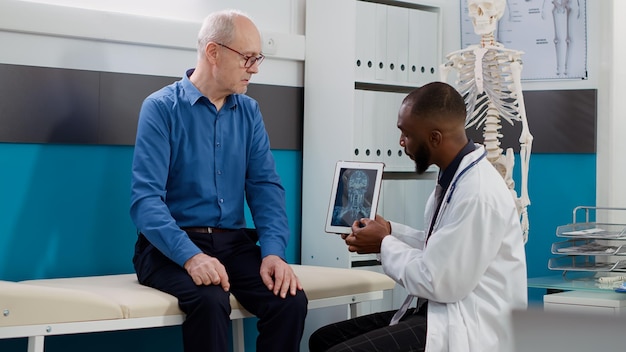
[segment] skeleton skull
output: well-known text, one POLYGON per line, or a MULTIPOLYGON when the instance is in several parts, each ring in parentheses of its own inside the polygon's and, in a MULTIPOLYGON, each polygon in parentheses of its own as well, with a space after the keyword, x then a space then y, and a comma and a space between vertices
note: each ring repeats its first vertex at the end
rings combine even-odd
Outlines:
POLYGON ((468 0, 468 12, 473 24, 475 33, 479 35, 486 35, 495 32, 498 20, 501 18, 504 12, 506 4, 505 0, 468 0))

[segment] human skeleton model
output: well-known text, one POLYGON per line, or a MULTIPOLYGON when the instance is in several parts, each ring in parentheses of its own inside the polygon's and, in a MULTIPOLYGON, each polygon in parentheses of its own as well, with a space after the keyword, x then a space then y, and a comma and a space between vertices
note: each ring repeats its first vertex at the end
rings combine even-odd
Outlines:
POLYGON ((528 239, 529 225, 527 207, 530 203, 527 188, 528 171, 533 137, 529 132, 521 86, 522 52, 504 48, 502 44, 495 41, 494 34, 498 21, 503 15, 505 8, 505 0, 468 0, 469 15, 472 20, 476 34, 481 35, 480 44, 447 54, 447 61, 441 67, 441 80, 446 82, 449 72, 454 68, 458 73, 457 88, 464 98, 467 109, 466 128, 483 126, 484 143, 487 153, 487 158, 503 177, 515 201, 521 222, 524 242, 528 239), (505 155, 500 147, 500 123, 501 117, 512 124, 516 121, 521 121, 522 129, 520 137, 521 181, 521 193, 519 198, 514 188, 515 186, 512 176, 515 161, 512 148, 508 148, 505 155))
MULTIPOLYGON (((579 0, 550 0, 553 5, 552 13, 554 24, 554 40, 556 55, 557 75, 568 75, 567 71, 568 59, 571 53, 571 44, 570 32, 574 17, 580 18, 580 4, 579 0)), ((542 10, 541 13, 542 19, 545 19, 545 11, 547 0, 543 0, 542 10)))

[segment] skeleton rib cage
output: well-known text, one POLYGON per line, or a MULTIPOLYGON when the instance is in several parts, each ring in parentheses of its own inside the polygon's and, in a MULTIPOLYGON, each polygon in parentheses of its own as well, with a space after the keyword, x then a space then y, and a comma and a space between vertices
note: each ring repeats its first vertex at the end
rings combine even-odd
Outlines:
POLYGON ((477 47, 455 52, 449 55, 447 65, 457 70, 459 74, 458 79, 458 88, 465 101, 467 109, 466 128, 473 126, 477 129, 484 124, 487 118, 489 107, 496 109, 500 117, 504 119, 513 125, 514 121, 521 121, 519 114, 519 100, 520 95, 516 88, 511 69, 512 63, 522 64, 521 58, 522 52, 493 46, 485 48, 477 47), (476 62, 481 62, 481 67, 476 68, 476 62))

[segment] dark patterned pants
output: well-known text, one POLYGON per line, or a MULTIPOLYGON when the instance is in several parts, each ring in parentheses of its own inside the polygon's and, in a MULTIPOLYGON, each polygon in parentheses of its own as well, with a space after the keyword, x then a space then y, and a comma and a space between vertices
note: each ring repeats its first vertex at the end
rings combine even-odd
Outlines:
POLYGON ((420 352, 425 350, 427 325, 426 318, 426 307, 422 307, 418 313, 413 309, 409 309, 397 325, 389 326, 389 323, 396 310, 371 314, 332 324, 322 327, 313 333, 309 340, 309 352, 420 352))

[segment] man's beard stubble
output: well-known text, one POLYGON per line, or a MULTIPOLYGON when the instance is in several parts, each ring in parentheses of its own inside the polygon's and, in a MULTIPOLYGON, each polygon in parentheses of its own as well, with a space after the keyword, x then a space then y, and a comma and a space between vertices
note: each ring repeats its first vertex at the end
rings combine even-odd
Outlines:
POLYGON ((416 171, 419 175, 424 174, 430 165, 430 152, 425 143, 418 146, 413 152, 413 159, 416 167, 416 171))

